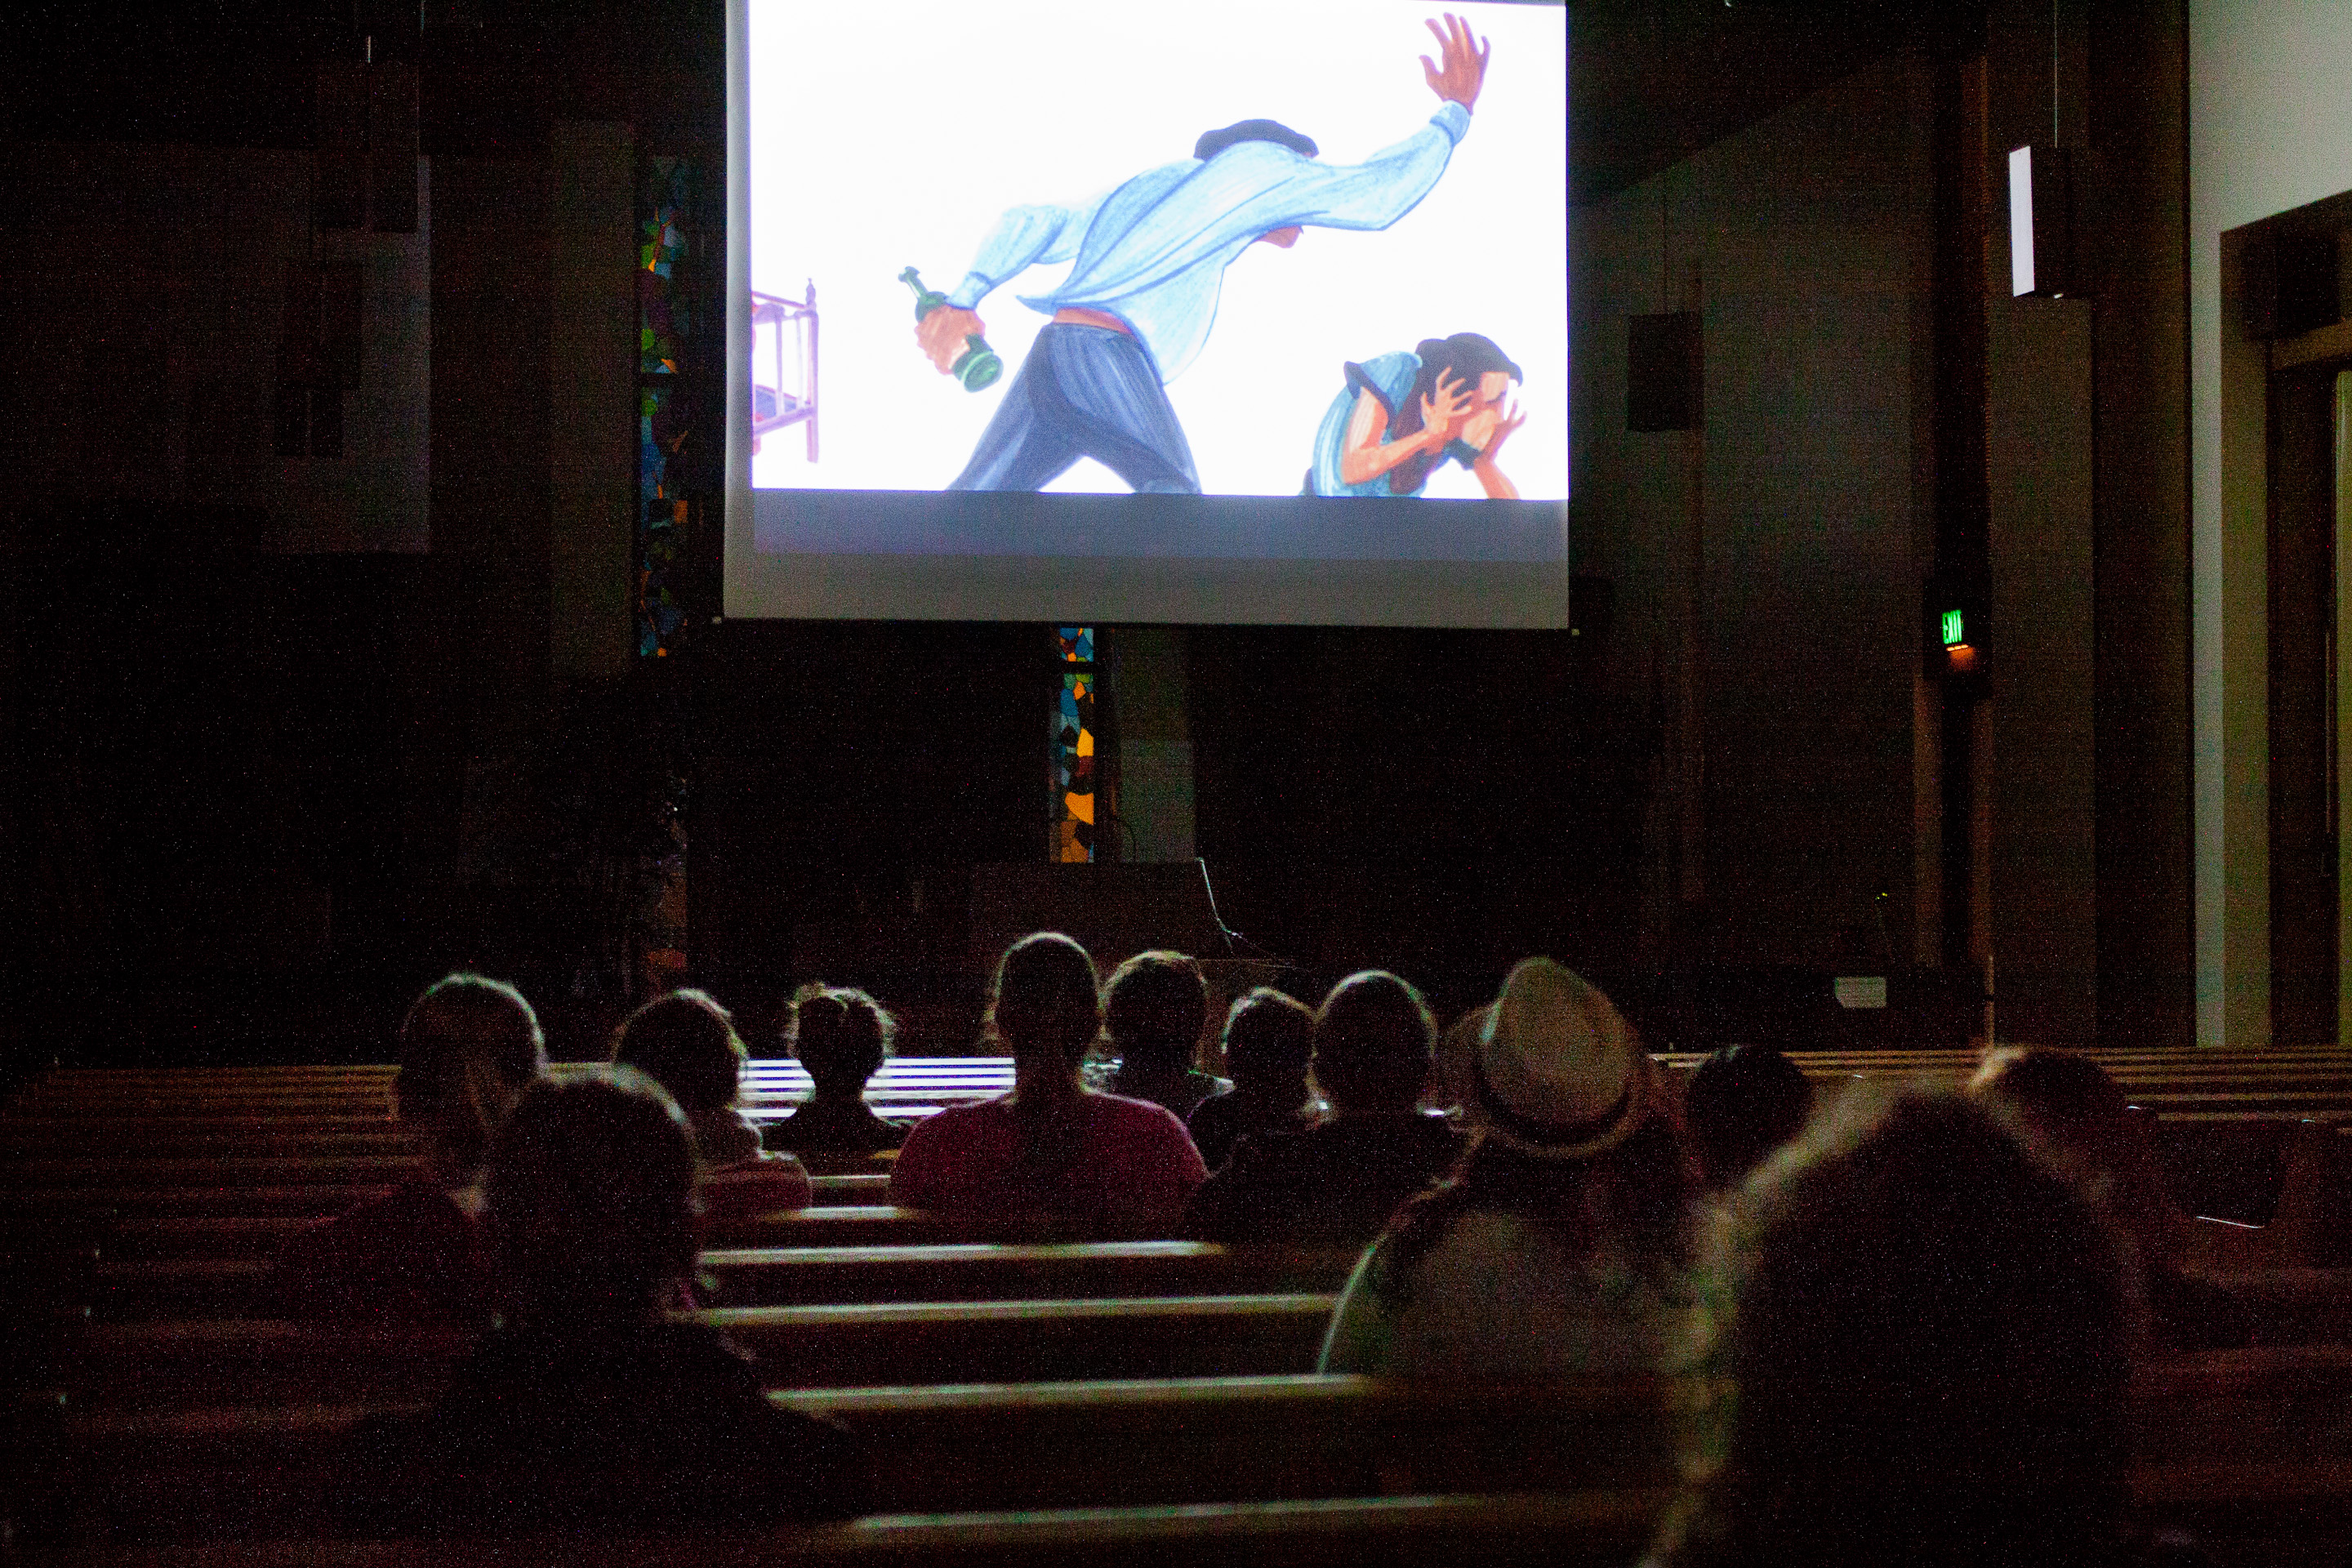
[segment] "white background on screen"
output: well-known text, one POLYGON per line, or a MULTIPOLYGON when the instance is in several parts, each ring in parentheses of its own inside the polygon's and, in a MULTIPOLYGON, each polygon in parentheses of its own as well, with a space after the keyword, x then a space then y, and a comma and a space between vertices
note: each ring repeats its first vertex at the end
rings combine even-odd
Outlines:
MULTIPOLYGON (((986 232, 1010 205, 1085 200, 1147 169, 1187 157, 1199 132, 1244 118, 1273 117, 1315 138, 1327 163, 1353 163, 1412 133, 1438 108, 1417 58, 1438 50, 1423 22, 1443 7, 1378 0, 1208 1, 1182 9, 1058 0, 860 5, 751 0, 750 272, 754 289, 798 298, 813 279, 821 313, 821 460, 809 464, 799 429, 769 435, 752 466, 756 488, 939 489, 959 471, 1045 320, 1017 297, 1047 292, 1067 267, 1036 268, 1000 287, 980 308, 1006 377, 977 395, 938 374, 914 345, 913 298, 896 275, 911 262, 938 290, 960 283, 986 232)), ((1569 489, 1565 8, 1544 5, 1455 5, 1493 53, 1471 128, 1433 192, 1388 231, 1308 228, 1290 251, 1254 245, 1230 268, 1208 345, 1168 389, 1210 494, 1297 494, 1324 410, 1341 388, 1341 366, 1463 330, 1486 332, 1523 367, 1526 426, 1511 437, 1500 462, 1527 499, 1565 499, 1569 489)), ((1123 492, 1121 480, 1083 461, 1051 489, 1123 492)), ((1479 495, 1475 478, 1450 463, 1431 478, 1428 495, 1479 495)), ((772 381, 763 331, 756 376, 772 381)), ((796 391, 798 371, 788 347, 784 379, 796 391)))

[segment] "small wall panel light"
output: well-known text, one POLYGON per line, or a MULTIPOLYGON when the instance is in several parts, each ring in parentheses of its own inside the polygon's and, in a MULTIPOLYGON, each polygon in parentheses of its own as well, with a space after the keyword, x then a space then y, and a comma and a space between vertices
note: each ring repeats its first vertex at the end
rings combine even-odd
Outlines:
POLYGON ((2073 290, 2068 164, 2063 149, 2029 144, 2013 149, 2009 155, 2012 294, 2016 297, 2060 298, 2073 290))

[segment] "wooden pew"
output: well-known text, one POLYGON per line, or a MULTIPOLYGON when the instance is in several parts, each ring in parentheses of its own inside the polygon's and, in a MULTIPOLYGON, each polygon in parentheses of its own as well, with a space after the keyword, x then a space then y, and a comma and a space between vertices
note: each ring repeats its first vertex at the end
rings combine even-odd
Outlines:
MULTIPOLYGON (((331 1112, 353 1106, 379 1110, 387 1103, 395 1068, 376 1067, 52 1070, 19 1090, 10 1110, 75 1114, 143 1108, 164 1111, 261 1110, 282 1111, 307 1106, 331 1112)), ((987 1097, 1012 1087, 1010 1058, 896 1058, 887 1061, 867 1085, 868 1100, 940 1096, 953 1100, 987 1097)), ((801 1064, 788 1058, 754 1058, 741 1074, 741 1099, 748 1105, 792 1103, 806 1098, 811 1084, 801 1064)), ((595 1064, 557 1062, 549 1070, 560 1077, 593 1068, 595 1064)))
MULTIPOLYGON (((1515 1491, 1663 1488, 1675 1474, 1672 1386, 1645 1381, 1529 1392, 1504 1400, 1490 1391, 1417 1391, 1357 1378, 1308 1375, 799 1391, 771 1396, 780 1405, 833 1420, 857 1435, 878 1458, 874 1512, 933 1512, 1155 1503, 1219 1503, 1481 1489, 1515 1491)), ((41 1494, 25 1510, 58 1528, 182 1539, 291 1531, 338 1486, 359 1409, 312 1406, 161 1413, 73 1412, 60 1415, 48 1436, 41 1494)), ((422 1406, 376 1406, 389 1415, 422 1406)))
POLYGON ((1208 1562, 1240 1568, 1365 1568, 1459 1561, 1503 1568, 1541 1563, 1566 1568, 1620 1568, 1644 1549, 1668 1493, 1636 1491, 1410 1497, 958 1514, 881 1515, 821 1529, 719 1535, 692 1532, 635 1537, 588 1534, 501 1542, 459 1540, 438 1543, 324 1542, 310 1534, 272 1542, 27 1550, 16 1559, 27 1568, 1096 1568, 1109 1561, 1129 1568, 1196 1568, 1208 1562))
MULTIPOLYGON (((290 1185, 243 1184, 226 1180, 205 1184, 121 1184, 0 1188, 0 1215, 88 1215, 109 1218, 139 1216, 191 1217, 290 1215, 316 1220, 331 1217, 390 1189, 392 1182, 368 1181, 290 1185)), ((816 1205, 830 1206, 887 1204, 887 1172, 814 1173, 812 1183, 816 1205)))
MULTIPOLYGON (((198 1258, 265 1259, 275 1257, 289 1237, 315 1223, 315 1216, 279 1215, 134 1215, 41 1231, 58 1251, 91 1255, 99 1261, 198 1258)), ((713 1223, 706 1237, 714 1244, 746 1247, 845 1247, 932 1244, 967 1239, 961 1226, 928 1214, 882 1204, 824 1205, 713 1223)))
MULTIPOLYGON (((690 1315, 722 1329, 758 1358, 772 1387, 1232 1375, 1312 1371, 1335 1300, 1329 1293, 1127 1298, 1084 1300, 866 1303, 720 1309, 690 1315)), ((35 1386, 90 1408, 168 1409, 243 1403, 291 1403, 428 1396, 467 1347, 459 1338, 307 1326, 272 1320, 93 1324, 60 1337, 35 1386)))
MULTIPOLYGON (((1064 1508, 1095 1500, 1195 1506, 1483 1485, 1643 1497, 1654 1510, 1672 1483, 1671 1436, 1677 1415, 1706 1408, 1713 1392, 1650 1383, 1541 1392, 1395 1388, 1359 1379, 1307 1376, 967 1387, 863 1388, 777 1394, 778 1402, 843 1421, 889 1457, 880 1506, 914 1511, 1064 1508)), ((2224 1563, 2335 1562, 2352 1545, 2352 1352, 2219 1352, 2145 1368, 2134 1378, 2132 1484, 2147 1521, 2190 1523, 2224 1563)), ((292 1408, 167 1414, 75 1411, 58 1417, 46 1469, 52 1496, 35 1504, 72 1515, 85 1531, 163 1529, 180 1544, 242 1528, 268 1530, 301 1514, 332 1480, 354 1409, 292 1408)))
MULTIPOLYGON (((858 1247, 732 1248, 705 1251, 698 1270, 709 1305, 796 1305, 864 1301, 1034 1300, 1338 1291, 1356 1260, 1354 1252, 1224 1247, 1185 1240, 1032 1245, 975 1244, 858 1247)), ((276 1304, 269 1292, 270 1262, 248 1258, 173 1258, 95 1264, 58 1286, 51 1300, 101 1322, 268 1317, 276 1304)))

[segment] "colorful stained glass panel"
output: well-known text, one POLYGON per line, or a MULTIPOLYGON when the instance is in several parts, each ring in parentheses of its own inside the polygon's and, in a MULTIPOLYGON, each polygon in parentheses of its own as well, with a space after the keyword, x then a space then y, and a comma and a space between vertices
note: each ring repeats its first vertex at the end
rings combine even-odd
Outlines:
POLYGON ((690 164, 681 158, 646 159, 641 173, 638 266, 640 316, 640 372, 648 374, 680 374, 684 364, 684 345, 692 325, 679 269, 688 254, 692 187, 690 164))
POLYGON ((1061 862, 1082 863, 1095 859, 1098 787, 1095 723, 1097 680, 1093 628, 1059 627, 1056 634, 1063 668, 1054 724, 1054 857, 1061 862))

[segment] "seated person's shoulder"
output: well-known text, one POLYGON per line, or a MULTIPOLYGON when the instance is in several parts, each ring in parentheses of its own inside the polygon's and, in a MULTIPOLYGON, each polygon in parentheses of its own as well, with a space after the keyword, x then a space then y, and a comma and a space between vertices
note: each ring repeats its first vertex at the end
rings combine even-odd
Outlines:
POLYGON ((757 1366, 717 1332, 699 1324, 658 1324, 573 1344, 499 1334, 460 1371, 447 1397, 423 1417, 373 1423, 358 1436, 363 1458, 418 1479, 418 1491, 374 1510, 395 1533, 499 1532, 589 1527, 618 1521, 739 1523, 850 1517, 862 1510, 871 1491, 866 1455, 854 1438, 838 1427, 768 1401, 757 1366))
POLYGON ((404 1328, 476 1331, 488 1325, 492 1285, 484 1243, 478 1223, 445 1193, 422 1184, 409 1184, 362 1203, 342 1215, 311 1226, 290 1238, 276 1260, 271 1281, 280 1311, 296 1319, 363 1319, 404 1328))
POLYGON ((1416 1127, 1415 1135, 1434 1158, 1448 1160, 1459 1155, 1467 1145, 1467 1134, 1446 1116, 1423 1114, 1415 1118, 1416 1127))
POLYGON ((815 1153, 870 1152, 902 1146, 912 1123, 877 1116, 861 1105, 851 1108, 854 1115, 832 1115, 810 1104, 766 1126, 763 1134, 764 1145, 770 1150, 815 1153))
POLYGON ((1088 1097, 1087 1110, 1094 1136, 1113 1138, 1122 1143, 1155 1147, 1181 1142, 1190 1149, 1191 1138, 1183 1121, 1160 1103, 1113 1093, 1097 1092, 1088 1097))
POLYGON ((788 1153, 769 1153, 708 1171, 698 1183, 708 1213, 714 1216, 743 1215, 806 1206, 813 1199, 813 1186, 807 1172, 797 1158, 788 1153))
POLYGON ((909 1127, 892 1167, 890 1189, 894 1201, 918 1206, 937 1201, 999 1167, 1013 1152, 1016 1131, 1010 1108, 1000 1100, 943 1108, 909 1127))

